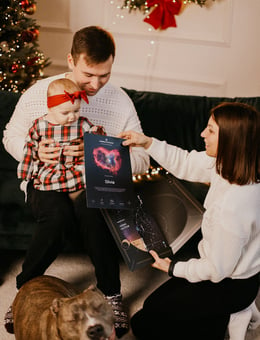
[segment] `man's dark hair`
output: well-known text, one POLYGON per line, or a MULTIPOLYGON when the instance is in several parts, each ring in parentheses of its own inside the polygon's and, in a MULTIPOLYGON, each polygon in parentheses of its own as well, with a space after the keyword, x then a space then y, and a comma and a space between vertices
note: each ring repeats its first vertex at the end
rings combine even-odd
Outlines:
POLYGON ((84 53, 87 64, 92 65, 102 63, 109 59, 110 56, 115 57, 115 43, 112 35, 108 32, 100 27, 96 26, 90 26, 81 29, 74 34, 72 46, 71 50, 71 54, 73 58, 74 63, 76 64, 80 55, 84 53))

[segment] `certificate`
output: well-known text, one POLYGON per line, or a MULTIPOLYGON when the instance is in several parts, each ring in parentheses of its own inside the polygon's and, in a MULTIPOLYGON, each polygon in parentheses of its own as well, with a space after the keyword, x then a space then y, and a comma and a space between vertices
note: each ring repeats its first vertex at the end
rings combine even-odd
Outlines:
POLYGON ((122 146, 123 139, 117 138, 115 137, 85 133, 84 138, 85 166, 86 184, 87 206, 91 208, 118 209, 133 209, 134 205, 134 194, 130 159, 129 148, 130 147, 122 146))

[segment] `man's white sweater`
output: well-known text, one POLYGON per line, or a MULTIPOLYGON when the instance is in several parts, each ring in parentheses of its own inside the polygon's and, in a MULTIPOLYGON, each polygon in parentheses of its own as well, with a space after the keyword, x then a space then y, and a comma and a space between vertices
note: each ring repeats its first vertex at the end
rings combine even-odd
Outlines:
MULTIPOLYGON (((141 126, 134 106, 131 100, 123 90, 108 83, 102 88, 101 88, 95 96, 88 96, 89 104, 81 100, 80 115, 86 117, 95 125, 103 125, 108 136, 116 136, 121 132, 125 130, 133 130, 142 132, 141 126)), ((47 113, 47 90, 49 83, 55 79, 64 78, 66 74, 62 74, 44 79, 37 82, 22 95, 17 104, 15 110, 11 119, 4 130, 4 135, 3 142, 6 149, 17 161, 21 161, 23 156, 23 149, 26 136, 34 120, 47 113)), ((130 155, 131 159, 132 173, 144 173, 149 166, 149 158, 142 148, 132 148, 130 155)))

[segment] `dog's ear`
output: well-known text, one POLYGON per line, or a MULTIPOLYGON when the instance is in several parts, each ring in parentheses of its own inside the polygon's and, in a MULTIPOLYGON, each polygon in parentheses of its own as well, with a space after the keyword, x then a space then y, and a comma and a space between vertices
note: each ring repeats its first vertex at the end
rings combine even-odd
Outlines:
POLYGON ((55 298, 52 303, 52 306, 50 307, 51 311, 52 312, 55 317, 58 312, 60 308, 60 307, 63 303, 63 299, 55 298))

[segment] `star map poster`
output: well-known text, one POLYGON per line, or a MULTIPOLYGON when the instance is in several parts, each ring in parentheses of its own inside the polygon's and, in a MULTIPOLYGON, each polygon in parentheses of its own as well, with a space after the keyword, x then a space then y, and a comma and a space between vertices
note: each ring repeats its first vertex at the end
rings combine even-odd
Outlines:
POLYGON ((122 255, 126 263, 131 271, 141 268, 154 262, 154 261, 148 250, 155 250, 160 257, 171 257, 200 229, 204 209, 201 205, 180 182, 177 178, 170 174, 163 172, 148 179, 135 182, 134 187, 136 198, 135 209, 130 210, 100 209, 106 221, 122 255))
POLYGON ((134 196, 130 158, 129 147, 122 146, 123 139, 107 136, 84 133, 85 166, 86 184, 87 206, 91 208, 120 209, 132 209, 134 202, 134 196))

